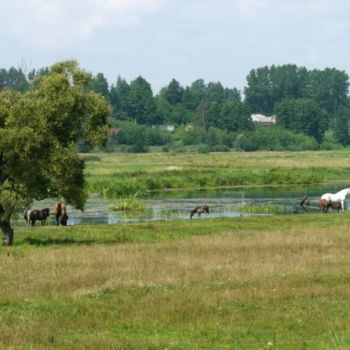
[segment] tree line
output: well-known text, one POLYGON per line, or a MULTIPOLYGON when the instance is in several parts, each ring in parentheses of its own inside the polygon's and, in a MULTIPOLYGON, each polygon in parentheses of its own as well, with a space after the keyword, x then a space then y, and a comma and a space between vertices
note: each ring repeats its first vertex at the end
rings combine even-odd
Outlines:
MULTIPOLYGON (((146 146, 155 146, 178 145, 178 149, 190 145, 206 145, 210 149, 238 149, 251 151, 261 149, 315 149, 319 147, 335 147, 348 145, 350 141, 348 128, 349 110, 349 78, 346 72, 333 68, 317 69, 311 70, 291 64, 267 66, 251 70, 247 76, 247 84, 243 92, 235 88, 224 87, 220 82, 206 82, 202 79, 198 79, 188 86, 183 86, 174 78, 156 94, 152 90, 151 84, 141 76, 129 82, 119 76, 114 84, 110 84, 102 73, 91 75, 87 88, 104 96, 112 107, 111 123, 118 132, 111 134, 109 144, 112 149, 115 145, 130 144, 133 151, 144 151, 146 146), (262 127, 252 122, 251 117, 252 112, 276 116, 276 126, 262 127), (172 133, 156 129, 151 129, 152 126, 166 124, 176 125, 176 131, 172 133)), ((20 68, 0 69, 0 90, 9 87, 17 91, 25 92, 33 88, 37 77, 48 74, 48 68, 30 71, 27 75, 20 68)))

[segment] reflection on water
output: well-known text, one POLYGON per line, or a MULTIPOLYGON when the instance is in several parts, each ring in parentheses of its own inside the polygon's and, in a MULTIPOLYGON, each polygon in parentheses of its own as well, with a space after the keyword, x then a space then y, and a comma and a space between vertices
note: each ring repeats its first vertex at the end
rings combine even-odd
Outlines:
MULTIPOLYGON (((108 209, 114 201, 92 196, 87 202, 84 213, 71 207, 68 211, 69 218, 68 225, 87 224, 113 224, 125 222, 133 222, 189 219, 190 210, 199 205, 207 204, 210 208, 209 217, 231 217, 257 215, 268 215, 264 213, 250 213, 249 210, 242 212, 239 208, 253 206, 257 208, 269 205, 274 207, 283 208, 283 212, 296 214, 302 212, 299 202, 306 194, 310 200, 309 211, 314 212, 319 211, 318 202, 321 195, 326 192, 336 192, 348 186, 348 184, 338 185, 334 185, 294 187, 270 187, 235 189, 198 190, 188 191, 160 192, 153 192, 145 202, 149 210, 142 212, 116 212, 108 209)), ((34 204, 32 208, 39 208, 50 207, 53 211, 54 201, 41 201, 34 204)), ((13 221, 13 226, 24 226, 24 220, 19 214, 13 221)), ((49 224, 55 225, 54 215, 50 215, 49 224)), ((346 208, 350 208, 350 197, 349 203, 345 203, 346 208)), ((198 219, 197 214, 192 219, 198 219)), ((204 213, 201 218, 207 217, 204 213)))

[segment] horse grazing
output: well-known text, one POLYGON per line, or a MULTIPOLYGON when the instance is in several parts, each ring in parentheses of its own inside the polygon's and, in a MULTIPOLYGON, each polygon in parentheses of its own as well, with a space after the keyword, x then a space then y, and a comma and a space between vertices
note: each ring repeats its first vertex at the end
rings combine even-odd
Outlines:
POLYGON ((308 197, 306 196, 304 196, 300 203, 299 203, 302 208, 305 211, 303 212, 308 212, 308 207, 310 203, 308 197))
POLYGON ((209 207, 206 205, 202 205, 204 206, 198 206, 192 210, 191 209, 190 215, 190 219, 192 219, 193 215, 197 213, 200 218, 201 214, 205 213, 209 214, 209 207))
POLYGON ((56 203, 54 210, 56 219, 56 223, 58 226, 61 222, 61 225, 66 226, 67 224, 68 217, 66 207, 67 206, 63 203, 60 202, 56 203), (60 219, 61 216, 61 221, 60 219))
POLYGON ((330 193, 323 194, 321 198, 321 200, 323 199, 330 203, 340 203, 341 207, 341 211, 344 211, 344 203, 345 199, 350 193, 350 188, 346 188, 334 194, 330 193))
POLYGON ((49 216, 50 212, 49 208, 46 208, 39 210, 40 209, 28 210, 27 214, 29 214, 28 216, 28 220, 31 226, 35 226, 35 223, 37 220, 41 222, 41 226, 43 226, 46 224, 46 220, 49 216))
POLYGON ((340 212, 341 208, 341 203, 337 202, 328 202, 327 200, 323 199, 322 198, 319 202, 320 210, 322 212, 327 213, 329 208, 331 208, 338 211, 338 213, 340 212))

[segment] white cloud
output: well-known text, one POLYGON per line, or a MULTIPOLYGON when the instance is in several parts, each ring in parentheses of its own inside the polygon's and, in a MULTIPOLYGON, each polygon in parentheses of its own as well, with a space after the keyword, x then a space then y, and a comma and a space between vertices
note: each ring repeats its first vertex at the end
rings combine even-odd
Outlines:
POLYGON ((286 19, 296 19, 304 17, 311 17, 316 18, 338 16, 346 16, 347 12, 343 10, 349 8, 349 3, 345 0, 253 0, 194 0, 187 3, 180 12, 180 16, 184 19, 202 22, 204 21, 212 22, 221 19, 228 21, 257 21, 259 22, 269 20, 282 21, 286 19))
POLYGON ((165 0, 65 0, 2 0, 0 4, 0 13, 4 14, 3 18, 0 24, 0 31, 5 32, 9 36, 26 43, 38 47, 51 49, 60 48, 80 43, 88 38, 99 29, 110 26, 115 27, 124 27, 135 26, 143 16, 156 13, 161 9, 165 0))

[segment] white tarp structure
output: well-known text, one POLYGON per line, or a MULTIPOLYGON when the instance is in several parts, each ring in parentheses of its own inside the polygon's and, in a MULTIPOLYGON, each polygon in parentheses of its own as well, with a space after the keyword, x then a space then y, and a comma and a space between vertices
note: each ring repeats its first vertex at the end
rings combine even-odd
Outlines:
POLYGON ((274 116, 266 116, 262 114, 252 114, 251 117, 252 121, 255 122, 260 123, 266 125, 275 124, 276 122, 276 117, 274 116))

